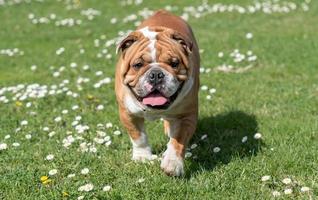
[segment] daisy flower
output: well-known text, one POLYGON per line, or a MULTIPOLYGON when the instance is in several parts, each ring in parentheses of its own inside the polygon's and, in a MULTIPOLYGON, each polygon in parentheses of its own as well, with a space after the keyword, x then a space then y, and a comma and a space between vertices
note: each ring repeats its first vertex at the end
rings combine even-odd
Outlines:
POLYGON ((221 148, 219 147, 215 147, 214 149, 213 147, 213 152, 216 153, 220 152, 221 150, 221 148))
POLYGON ((303 187, 301 187, 300 191, 302 192, 306 192, 310 191, 310 188, 305 186, 303 187))
POLYGON ((89 183, 87 184, 86 184, 82 186, 79 187, 78 190, 79 191, 81 192, 82 191, 88 192, 92 190, 93 190, 94 186, 93 184, 89 183))
POLYGON ((281 181, 286 185, 290 184, 292 181, 290 178, 286 178, 281 181))
POLYGON ((0 143, 0 151, 3 150, 7 149, 7 144, 5 143, 0 143))
POLYGON ((84 168, 81 170, 81 174, 86 175, 89 173, 89 169, 88 168, 84 168))
POLYGON ((257 133, 254 135, 254 139, 258 140, 262 138, 262 137, 261 133, 257 133))
POLYGON ((111 186, 109 185, 107 185, 103 187, 103 191, 106 192, 110 191, 111 190, 111 186))
POLYGON ((54 159, 54 155, 52 154, 48 154, 50 155, 47 155, 45 159, 49 161, 53 160, 54 159))
POLYGON ((53 169, 49 171, 49 175, 52 176, 56 175, 58 171, 56 170, 58 169, 53 169))
POLYGON ((270 180, 271 177, 268 175, 266 175, 262 177, 261 180, 262 181, 264 182, 270 180))

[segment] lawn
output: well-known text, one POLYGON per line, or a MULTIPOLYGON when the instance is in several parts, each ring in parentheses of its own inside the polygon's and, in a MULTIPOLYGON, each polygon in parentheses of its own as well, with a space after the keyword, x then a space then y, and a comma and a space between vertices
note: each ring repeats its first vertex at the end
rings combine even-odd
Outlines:
POLYGON ((210 0, 205 4, 200 1, 148 1, 134 0, 110 1, 94 0, 87 1, 75 0, 0 0, 0 199, 198 199, 318 199, 318 4, 316 0, 255 1, 251 0, 210 0), (146 163, 131 162, 131 145, 127 133, 119 121, 114 89, 114 74, 117 57, 115 42, 129 30, 133 30, 143 18, 153 10, 165 8, 187 19, 193 29, 199 44, 201 56, 201 86, 199 98, 199 119, 196 133, 189 145, 185 162, 185 175, 179 179, 165 176, 160 169, 160 157, 165 149, 168 139, 163 133, 162 121, 147 122, 147 130, 153 151, 159 159, 146 163))

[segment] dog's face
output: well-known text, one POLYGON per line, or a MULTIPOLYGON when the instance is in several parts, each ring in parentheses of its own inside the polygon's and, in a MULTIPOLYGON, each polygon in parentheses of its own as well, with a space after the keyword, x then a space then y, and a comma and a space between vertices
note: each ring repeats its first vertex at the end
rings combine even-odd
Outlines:
POLYGON ((119 45, 118 48, 121 52, 122 60, 121 68, 120 70, 123 82, 128 87, 129 87, 135 98, 142 104, 152 109, 167 109, 174 101, 183 88, 184 83, 192 76, 192 67, 189 58, 192 52, 192 43, 188 38, 173 30, 161 27, 157 27, 152 29, 146 27, 130 33, 119 45))

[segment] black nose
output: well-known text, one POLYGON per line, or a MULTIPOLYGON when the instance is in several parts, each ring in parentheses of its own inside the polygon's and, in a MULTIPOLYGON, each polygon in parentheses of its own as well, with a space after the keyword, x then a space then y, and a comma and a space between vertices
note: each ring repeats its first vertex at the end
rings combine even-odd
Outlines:
POLYGON ((156 69, 152 70, 149 74, 149 82, 154 85, 161 83, 165 75, 164 74, 161 70, 156 69))

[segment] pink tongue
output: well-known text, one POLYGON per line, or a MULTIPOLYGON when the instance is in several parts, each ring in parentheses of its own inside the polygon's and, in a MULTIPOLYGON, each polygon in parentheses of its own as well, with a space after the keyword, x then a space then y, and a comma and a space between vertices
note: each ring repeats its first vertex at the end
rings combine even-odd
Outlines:
POLYGON ((143 99, 142 103, 146 105, 157 106, 163 105, 168 102, 167 98, 166 98, 160 94, 151 94, 146 97, 144 98, 143 99))

